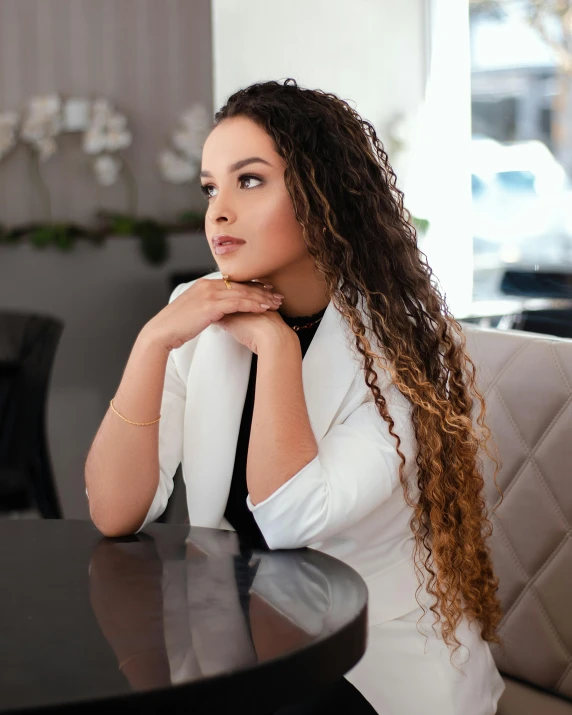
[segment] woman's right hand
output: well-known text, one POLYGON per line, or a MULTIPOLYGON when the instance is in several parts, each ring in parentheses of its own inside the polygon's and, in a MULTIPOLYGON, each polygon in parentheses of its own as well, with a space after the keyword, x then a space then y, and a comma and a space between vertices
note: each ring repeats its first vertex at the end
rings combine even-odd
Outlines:
POLYGON ((180 347, 200 334, 205 328, 221 319, 224 315, 239 312, 263 313, 267 310, 278 309, 282 302, 282 298, 275 298, 270 287, 265 288, 263 283, 257 282, 239 283, 230 280, 232 287, 229 291, 223 279, 200 278, 189 288, 181 293, 177 298, 167 305, 145 325, 144 329, 155 342, 159 341, 169 351, 180 347), (265 309, 261 304, 270 305, 265 309))

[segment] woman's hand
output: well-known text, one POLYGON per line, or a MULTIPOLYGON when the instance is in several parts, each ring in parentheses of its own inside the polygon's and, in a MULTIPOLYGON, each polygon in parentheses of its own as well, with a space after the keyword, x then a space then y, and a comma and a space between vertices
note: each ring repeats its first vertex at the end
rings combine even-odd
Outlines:
POLYGON ((145 325, 144 329, 155 341, 159 341, 169 351, 178 348, 198 335, 211 324, 219 321, 226 315, 237 313, 260 314, 275 310, 281 305, 281 299, 273 296, 271 289, 258 282, 241 283, 233 282, 230 291, 222 279, 201 278, 165 307, 145 325), (265 303, 269 308, 261 307, 265 303))
MULTIPOLYGON (((247 347, 253 352, 258 354, 263 341, 268 338, 273 339, 279 338, 284 336, 289 337, 295 336, 294 331, 288 326, 277 312, 268 310, 261 314, 236 313, 232 315, 227 315, 220 319, 217 324, 232 335, 236 340, 247 347)), ((294 342, 298 343, 297 337, 294 342)))

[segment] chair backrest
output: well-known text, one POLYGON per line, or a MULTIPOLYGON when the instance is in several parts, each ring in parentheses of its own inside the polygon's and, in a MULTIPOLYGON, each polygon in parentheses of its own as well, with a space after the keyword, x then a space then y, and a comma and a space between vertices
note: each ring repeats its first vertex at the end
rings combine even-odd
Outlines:
MULTIPOLYGON (((460 322, 467 341, 467 352, 475 364, 477 384, 484 395, 487 407, 485 422, 490 428, 502 462, 497 480, 505 498, 492 516, 493 532, 491 543, 495 568, 500 581, 499 594, 503 607, 503 619, 499 629, 504 645, 491 647, 499 671, 568 698, 572 696, 572 340, 528 332, 487 329, 460 322)), ((494 464, 484 455, 483 460, 488 502, 491 507, 499 502, 499 494, 493 482, 494 464)), ((476 416, 480 406, 475 400, 473 407, 476 416)))
POLYGON ((48 387, 57 347, 64 328, 64 322, 51 316, 12 311, 0 311, 0 465, 18 466, 24 462, 29 454, 38 449, 41 431, 45 429, 45 416, 48 387), (18 369, 12 373, 2 370, 6 364, 18 369))

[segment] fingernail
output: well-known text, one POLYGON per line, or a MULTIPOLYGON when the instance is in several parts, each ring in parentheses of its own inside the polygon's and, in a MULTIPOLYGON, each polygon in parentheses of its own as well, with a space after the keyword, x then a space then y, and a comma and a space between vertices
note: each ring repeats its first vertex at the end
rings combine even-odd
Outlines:
POLYGON ((264 288, 268 289, 273 288, 273 285, 269 284, 264 284, 264 288))
POLYGON ((282 295, 277 293, 273 293, 273 295, 274 297, 283 299, 285 296, 282 295))

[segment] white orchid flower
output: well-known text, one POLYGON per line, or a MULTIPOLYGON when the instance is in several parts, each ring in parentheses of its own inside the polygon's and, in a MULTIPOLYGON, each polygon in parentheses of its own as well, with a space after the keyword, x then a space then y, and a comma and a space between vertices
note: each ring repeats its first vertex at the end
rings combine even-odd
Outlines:
POLYGON ((37 120, 33 120, 29 116, 23 123, 20 134, 21 139, 27 143, 35 144, 49 134, 49 128, 44 121, 37 120))
POLYGON ((53 138, 61 132, 63 124, 62 117, 62 105, 60 97, 56 94, 32 97, 29 101, 27 113, 20 131, 21 140, 31 145, 39 153, 41 161, 46 161, 56 152, 56 145, 53 138))
POLYGON ((55 141, 52 137, 44 137, 35 144, 35 148, 39 154, 39 158, 41 162, 46 162, 56 151, 57 147, 55 141))
POLYGON ((106 139, 106 149, 109 151, 117 151, 126 147, 132 143, 132 135, 129 131, 121 132, 108 131, 106 139))
POLYGON ((93 127, 92 125, 83 136, 82 146, 84 151, 88 154, 98 154, 104 151, 106 147, 106 135, 100 126, 93 127))
POLYGON ((167 181, 177 184, 188 182, 196 177, 198 173, 198 168, 197 164, 179 156, 169 149, 166 149, 160 152, 158 161, 160 170, 163 176, 167 181))
POLYGON ((114 152, 129 146, 132 142, 132 134, 126 129, 127 121, 125 116, 115 111, 110 103, 104 99, 97 99, 92 106, 91 122, 84 136, 83 143, 84 151, 89 154, 97 154, 103 152, 114 152))
POLYGON ((184 126, 190 129, 192 129, 203 134, 208 134, 210 127, 210 117, 204 105, 200 104, 196 104, 182 114, 181 120, 184 126))
POLYGON ((96 124, 106 124, 111 116, 113 115, 113 108, 111 104, 107 99, 99 98, 92 103, 92 122, 96 124))
POLYGON ((80 98, 69 98, 66 102, 63 108, 63 127, 65 131, 73 132, 78 131, 84 131, 88 129, 91 104, 89 100, 80 98))
POLYGON ((192 161, 200 161, 202 153, 202 144, 193 134, 182 131, 175 131, 172 136, 173 144, 185 157, 192 161))
POLYGON ((30 114, 35 118, 46 120, 50 120, 60 114, 62 106, 61 98, 56 94, 51 94, 47 95, 37 96, 31 98, 28 105, 30 114))
POLYGON ((29 100, 27 116, 24 125, 24 134, 28 124, 30 127, 30 135, 36 137, 39 131, 43 130, 43 136, 56 136, 62 130, 62 103, 60 97, 56 94, 33 97, 29 100))
POLYGON ((127 120, 125 115, 116 112, 110 116, 107 121, 107 125, 108 129, 117 132, 123 132, 126 128, 127 120))
POLYGON ((201 161, 202 149, 210 129, 210 120, 206 108, 202 105, 195 105, 182 114, 181 121, 181 128, 175 131, 172 136, 174 146, 180 150, 185 156, 194 161, 201 161))
POLYGON ((102 154, 93 161, 93 166, 97 181, 104 186, 110 186, 116 182, 121 168, 121 161, 116 157, 105 154, 102 154))
POLYGON ((21 130, 20 137, 24 142, 30 144, 40 155, 41 161, 47 161, 56 151, 57 147, 53 137, 59 133, 59 126, 43 121, 26 121, 21 130))
POLYGON ((211 127, 211 119, 204 105, 195 104, 181 115, 179 125, 171 136, 173 146, 178 150, 179 154, 169 149, 163 150, 159 155, 158 161, 161 172, 165 179, 173 183, 182 183, 190 181, 198 175, 198 165, 201 159, 203 146, 211 127))
POLYGON ((106 147, 108 151, 116 151, 130 145, 132 141, 132 135, 126 128, 126 117, 120 114, 116 114, 108 119, 106 130, 107 129, 106 147))
POLYGON ((19 121, 19 117, 18 113, 11 111, 0 113, 0 161, 16 144, 16 128, 19 121))

